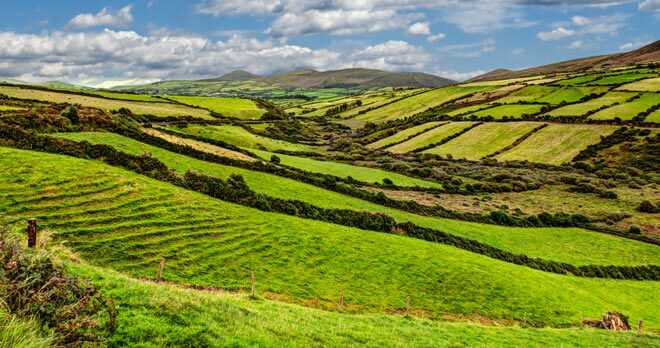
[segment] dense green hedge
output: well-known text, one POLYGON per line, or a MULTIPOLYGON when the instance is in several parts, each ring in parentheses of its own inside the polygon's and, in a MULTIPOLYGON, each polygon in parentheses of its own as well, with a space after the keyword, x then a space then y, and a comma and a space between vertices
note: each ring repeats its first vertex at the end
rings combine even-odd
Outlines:
POLYGON ((501 260, 549 272, 587 277, 647 280, 660 280, 660 266, 653 265, 643 266, 602 266, 596 265, 576 266, 569 264, 535 258, 502 250, 483 243, 410 223, 397 224, 393 218, 384 214, 337 209, 324 209, 302 201, 276 198, 254 192, 247 185, 240 176, 231 176, 228 181, 188 171, 184 176, 178 175, 157 159, 147 156, 139 156, 123 153, 107 145, 93 145, 86 141, 80 142, 40 135, 33 132, 28 132, 17 126, 0 123, 0 138, 8 140, 16 147, 68 155, 81 158, 97 159, 156 179, 161 180, 223 200, 248 206, 266 211, 270 211, 370 230, 391 233, 398 233, 411 237, 446 244, 501 260))

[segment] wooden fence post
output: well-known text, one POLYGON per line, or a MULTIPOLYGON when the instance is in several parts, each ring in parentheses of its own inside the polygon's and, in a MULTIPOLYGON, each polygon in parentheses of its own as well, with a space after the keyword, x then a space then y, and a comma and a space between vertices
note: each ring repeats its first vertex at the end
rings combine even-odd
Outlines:
POLYGON ((37 219, 33 218, 27 220, 28 228, 27 226, 28 242, 28 247, 33 249, 36 245, 37 241, 37 219))
POLYGON ((251 273, 251 298, 255 298, 255 275, 253 270, 251 273))
POLYGON ((162 274, 165 262, 165 258, 161 258, 160 262, 159 263, 157 274, 156 282, 160 282, 162 278, 162 274))
POLYGON ((338 312, 341 313, 343 309, 344 301, 344 293, 343 290, 340 294, 339 300, 338 303, 338 312))
POLYGON ((410 306, 411 298, 408 294, 406 301, 406 317, 409 317, 410 315, 410 306))
POLYGON ((640 334, 642 333, 643 320, 639 320, 637 327, 637 333, 640 334))

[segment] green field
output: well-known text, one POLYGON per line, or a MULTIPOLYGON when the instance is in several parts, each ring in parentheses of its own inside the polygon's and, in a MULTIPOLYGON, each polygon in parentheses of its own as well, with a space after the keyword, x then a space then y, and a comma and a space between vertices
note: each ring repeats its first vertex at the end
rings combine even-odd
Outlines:
POLYGON ((398 132, 395 134, 372 143, 368 144, 367 147, 371 149, 378 149, 386 147, 390 145, 404 140, 411 136, 418 134, 440 125, 444 122, 429 122, 423 124, 411 127, 398 132))
POLYGON ((130 109, 132 113, 157 116, 192 116, 201 118, 212 119, 208 111, 165 102, 161 103, 129 101, 125 101, 93 97, 75 94, 33 89, 18 87, 0 86, 0 93, 16 98, 25 99, 42 100, 57 103, 62 103, 79 104, 83 106, 100 108, 106 110, 115 110, 123 107, 130 109))
POLYGON ((577 125, 562 124, 549 124, 548 126, 540 130, 513 148, 495 157, 499 160, 503 161, 516 160, 550 164, 557 165, 568 162, 582 150, 591 144, 599 143, 601 136, 609 135, 617 128, 612 126, 577 125))
POLYGON ((375 97, 376 100, 368 104, 363 103, 363 105, 359 107, 348 110, 338 115, 341 117, 344 118, 352 118, 371 109, 376 109, 381 107, 386 104, 391 103, 396 100, 413 94, 419 93, 425 89, 413 89, 411 90, 396 91, 385 93, 379 97, 375 97))
POLYGON ((495 89, 491 86, 457 87, 450 86, 431 90, 417 95, 412 96, 396 102, 368 112, 364 114, 355 116, 354 120, 363 121, 368 121, 376 123, 382 123, 391 120, 406 118, 431 108, 442 105, 447 102, 475 92, 495 89))
POLYGON ((539 126, 539 123, 529 122, 517 122, 513 123, 485 123, 476 127, 456 138, 444 144, 425 151, 423 152, 445 156, 449 154, 455 159, 465 158, 469 160, 478 160, 512 144, 519 138, 539 126))
MULTIPOLYGON (((342 314, 265 299, 251 300, 245 293, 208 292, 183 288, 165 283, 157 284, 136 280, 109 269, 71 263, 68 269, 74 273, 91 279, 120 307, 118 332, 109 339, 108 346, 121 346, 138 344, 142 347, 178 346, 182 342, 197 346, 212 347, 240 346, 277 347, 311 347, 316 346, 339 347, 395 347, 418 346, 448 347, 467 346, 558 346, 565 345, 587 347, 650 347, 657 343, 657 336, 589 329, 539 329, 486 325, 475 323, 442 321, 382 314, 342 314)), ((33 348, 41 347, 30 334, 25 341, 33 348)), ((415 303, 413 299, 412 308, 415 312, 415 303)), ((257 281, 257 290, 262 288, 257 281)))
POLYGON ((248 99, 225 97, 210 97, 188 96, 167 96, 167 98, 188 105, 204 108, 218 113, 224 116, 242 119, 259 119, 266 111, 266 110, 257 106, 254 101, 248 99))
POLYGON ((9 111, 24 110, 24 108, 9 106, 4 105, 0 105, 0 111, 9 111))
POLYGON ((270 160, 272 155, 277 155, 280 159, 282 164, 312 172, 332 175, 345 178, 349 176, 356 180, 371 183, 376 182, 382 184, 384 178, 390 179, 394 185, 400 186, 411 187, 417 186, 422 187, 434 187, 439 188, 443 186, 438 183, 406 176, 396 173, 379 169, 359 166, 331 161, 325 161, 295 156, 274 153, 258 150, 251 151, 265 160, 270 160))
POLYGON ((467 83, 463 85, 467 86, 502 86, 519 83, 523 82, 530 81, 542 78, 542 76, 533 76, 529 77, 525 77, 508 79, 500 80, 486 81, 467 83))
POLYGON ((648 94, 643 94, 637 99, 631 102, 623 103, 600 111, 590 116, 589 119, 599 119, 603 120, 608 119, 613 119, 617 117, 622 120, 630 120, 641 112, 645 111, 655 105, 660 104, 660 94, 654 93, 646 93, 648 94))
MULTIPOLYGON (((186 146, 189 146, 200 151, 206 152, 221 156, 247 161, 257 161, 257 159, 238 151, 231 150, 205 142, 171 135, 153 128, 143 128, 142 131, 150 135, 161 138, 169 142, 186 146)), ((93 137, 102 137, 106 136, 106 133, 98 133, 93 137)), ((70 135, 74 137, 77 135, 73 134, 65 134, 64 136, 70 135)))
POLYGON ((97 95, 105 98, 112 99, 129 100, 133 101, 156 102, 167 102, 164 99, 149 95, 138 94, 128 93, 124 93, 105 91, 86 91, 86 93, 97 95))
POLYGON ((600 79, 586 83, 592 85, 612 85, 624 83, 632 82, 643 79, 653 77, 657 77, 657 74, 649 73, 627 73, 629 74, 612 75, 606 76, 600 79))
POLYGON ((603 74, 589 74, 587 75, 579 76, 562 80, 555 82, 554 83, 554 84, 564 86, 574 86, 579 85, 593 81, 605 75, 603 74))
MULTIPOLYGON (((475 313, 496 320, 525 320, 536 325, 564 326, 578 324, 583 317, 599 317, 607 310, 617 310, 630 315, 631 321, 644 320, 645 329, 660 329, 660 304, 656 295, 660 289, 660 282, 649 282, 583 278, 546 273, 502 262, 455 248, 391 234, 376 233, 251 209, 227 203, 93 161, 0 148, 0 178, 3 188, 0 211, 15 218, 38 217, 42 227, 51 229, 56 243, 62 241, 89 262, 140 277, 152 278, 159 258, 166 257, 165 279, 177 282, 218 287, 232 290, 248 288, 250 271, 255 271, 260 290, 292 302, 308 304, 318 298, 320 307, 333 309, 340 291, 346 294, 345 311, 382 313, 401 308, 408 294, 415 299, 415 309, 430 317, 452 314, 471 315, 475 313), (14 165, 18 160, 25 165, 18 168, 14 165)), ((139 299, 143 306, 148 296, 139 299)), ((202 303, 195 308, 207 308, 202 303)))
POLYGON ((650 78, 638 81, 623 85, 617 88, 617 90, 633 91, 652 92, 660 92, 660 76, 655 78, 650 78))
POLYGON ((179 128, 173 127, 170 129, 180 132, 208 139, 220 140, 236 146, 252 149, 259 149, 269 151, 279 150, 296 151, 318 151, 314 146, 299 144, 271 138, 251 133, 244 128, 239 126, 226 125, 218 126, 203 126, 191 124, 184 128, 179 128))
POLYGON ((551 93, 557 90, 556 87, 541 85, 531 85, 533 86, 528 86, 516 91, 515 91, 504 97, 496 100, 495 102, 500 103, 515 103, 523 101, 528 102, 536 101, 535 100, 551 93))
POLYGON ((459 108, 450 112, 447 112, 446 115, 452 117, 462 115, 466 115, 470 113, 491 107, 492 107, 492 105, 482 104, 477 104, 479 105, 475 105, 459 108))
POLYGON ((395 153, 406 153, 422 147, 436 143, 450 136, 463 130, 468 127, 472 126, 475 122, 452 122, 426 132, 402 143, 387 148, 387 151, 395 153))
POLYGON ((473 116, 473 115, 479 118, 484 117, 490 116, 498 120, 506 117, 510 119, 515 118, 520 118, 524 115, 533 115, 539 113, 544 105, 540 104, 505 104, 472 113, 467 117, 473 116))
POLYGON ((554 117, 577 116, 581 116, 589 112, 600 109, 599 108, 611 105, 615 103, 622 103, 637 94, 634 93, 623 92, 609 92, 604 96, 581 103, 569 105, 552 110, 546 114, 554 117))
POLYGON ((301 200, 325 208, 332 208, 379 212, 387 214, 399 221, 410 221, 422 226, 433 228, 457 235, 478 240, 502 249, 531 256, 578 264, 617 264, 632 265, 660 263, 660 257, 655 246, 576 228, 520 228, 501 226, 422 216, 386 207, 293 180, 269 174, 206 162, 180 155, 110 133, 68 133, 57 135, 77 140, 87 140, 93 143, 101 143, 110 145, 122 151, 134 154, 149 153, 180 173, 190 169, 213 176, 226 179, 233 173, 242 175, 250 187, 257 192, 280 198, 301 200))
POLYGON ((660 110, 656 110, 645 118, 644 121, 649 122, 651 122, 660 123, 660 110))
POLYGON ((554 105, 559 104, 563 102, 570 103, 576 102, 585 96, 591 94, 603 93, 608 91, 607 87, 563 87, 552 92, 539 98, 534 100, 535 102, 544 103, 548 103, 554 105))

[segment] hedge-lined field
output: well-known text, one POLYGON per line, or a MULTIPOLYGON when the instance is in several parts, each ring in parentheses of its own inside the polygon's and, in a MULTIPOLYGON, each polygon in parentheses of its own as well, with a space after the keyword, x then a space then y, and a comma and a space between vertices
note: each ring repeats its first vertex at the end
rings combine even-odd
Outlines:
POLYGON ((649 115, 644 119, 647 122, 651 122, 660 123, 660 109, 655 111, 649 115))
POLYGON ((429 122, 419 125, 415 126, 402 130, 391 136, 384 138, 372 143, 368 144, 367 147, 371 149, 378 149, 386 147, 392 144, 400 142, 410 137, 424 132, 430 129, 438 126, 444 123, 442 122, 429 122))
MULTIPOLYGON (((156 284, 136 280, 109 269, 71 263, 68 269, 74 273, 94 280, 104 293, 112 297, 120 308, 118 330, 109 340, 109 345, 119 346, 137 344, 147 347, 177 346, 182 342, 206 347, 247 346, 291 346, 302 347, 319 346, 338 347, 361 346, 371 347, 394 346, 489 346, 493 347, 526 346, 531 342, 539 345, 554 346, 561 345, 603 347, 652 346, 657 340, 656 336, 591 329, 540 329, 485 325, 475 323, 428 320, 416 317, 408 318, 395 314, 357 314, 347 315, 265 299, 253 301, 247 295, 186 289, 166 283, 156 284)), ((412 298, 412 312, 416 315, 424 314, 416 309, 416 298, 412 298)), ((257 278, 257 294, 261 294, 260 274, 257 278)), ((35 340, 27 340, 33 345, 35 340)))
POLYGON ((105 91, 88 91, 84 92, 100 96, 104 98, 112 99, 127 100, 137 101, 152 102, 168 102, 164 99, 149 95, 141 94, 124 93, 105 91))
POLYGON ((557 165, 571 161, 578 153, 589 145, 598 143, 602 137, 612 133, 617 128, 613 126, 587 125, 554 124, 548 124, 548 126, 536 132, 515 147, 495 157, 500 161, 516 160, 550 164, 557 165))
POLYGON ((608 87, 564 87, 556 90, 548 94, 534 100, 535 102, 544 103, 548 103, 554 105, 560 104, 561 102, 570 103, 576 102, 588 95, 593 94, 603 93, 608 91, 608 87))
POLYGON ((660 94, 656 93, 648 93, 640 95, 640 97, 630 102, 624 103, 610 107, 595 113, 588 118, 593 119, 605 120, 618 118, 622 120, 630 120, 638 114, 647 110, 655 105, 660 104, 660 94))
POLYGON ((167 98, 188 105, 204 108, 218 113, 224 116, 242 119, 259 119, 266 111, 266 110, 257 106, 254 101, 248 99, 228 97, 211 97, 189 96, 167 96, 167 98))
POLYGON ((510 119, 515 118, 520 118, 524 115, 531 115, 539 113, 544 105, 540 104, 504 104, 506 105, 501 105, 475 112, 470 114, 468 117, 473 115, 479 118, 489 116, 499 120, 505 117, 510 119))
POLYGON ((117 110, 121 108, 128 108, 132 113, 163 117, 170 116, 190 116, 202 118, 211 119, 210 113, 206 110, 188 107, 165 102, 158 103, 150 102, 127 101, 111 99, 59 92, 53 90, 31 89, 26 87, 0 86, 0 93, 16 98, 25 99, 42 100, 57 103, 62 103, 79 104, 83 106, 92 107, 108 110, 117 110))
POLYGON ((651 73, 625 73, 627 74, 609 75, 604 77, 587 83, 587 84, 592 85, 613 85, 641 80, 651 77, 657 77, 657 74, 651 73))
POLYGON ((641 80, 623 85, 617 88, 617 90, 633 91, 648 92, 660 92, 660 77, 655 78, 650 78, 641 80))
POLYGON ((659 282, 610 280, 557 275, 513 265, 447 246, 389 234, 371 232, 278 214, 268 213, 224 202, 97 162, 39 153, 0 148, 0 180, 5 189, 0 196, 1 212, 17 218, 38 217, 42 227, 53 229, 55 241, 68 240, 67 245, 89 262, 118 270, 134 276, 152 278, 160 257, 166 257, 165 279, 184 283, 235 289, 247 289, 251 270, 256 273, 260 289, 279 294, 279 298, 301 303, 309 303, 318 297, 321 307, 334 308, 339 292, 345 291, 347 312, 382 312, 401 307, 407 295, 413 296, 416 308, 433 317, 448 313, 469 315, 475 312, 494 319, 526 320, 535 325, 577 325, 582 317, 598 317, 607 310, 617 310, 628 314, 633 321, 644 319, 646 329, 660 329, 659 282), (26 165, 19 168, 13 165, 17 160, 26 165))
POLYGON ((600 109, 600 108, 609 106, 615 103, 623 103, 627 100, 635 96, 638 93, 620 92, 610 92, 603 96, 581 103, 573 104, 558 108, 550 111, 546 114, 554 117, 577 116, 582 116, 590 112, 600 109))
POLYGON ((627 265, 660 264, 660 257, 655 246, 622 238, 576 228, 521 228, 493 225, 418 215, 390 208, 286 178, 264 173, 202 161, 174 153, 127 138, 118 135, 107 133, 100 137, 95 133, 81 133, 75 137, 95 143, 107 144, 125 152, 138 155, 147 152, 178 172, 183 173, 189 169, 226 180, 232 174, 242 175, 250 188, 257 192, 284 199, 297 199, 323 208, 378 212, 388 214, 400 222, 412 222, 418 225, 436 229, 460 236, 472 239, 515 253, 575 264, 627 265))
POLYGON ((443 186, 439 183, 415 178, 396 173, 375 168, 371 168, 331 161, 325 161, 289 155, 272 153, 267 151, 255 150, 250 150, 263 159, 269 161, 274 155, 280 158, 281 164, 311 172, 327 174, 344 178, 351 177, 356 180, 371 183, 375 183, 383 184, 383 179, 390 179, 393 185, 407 187, 412 187, 416 186, 441 188, 443 186))
POLYGON ((474 125, 474 122, 452 122, 421 134, 405 142, 387 148, 386 150, 395 153, 405 153, 439 142, 448 137, 462 131, 470 126, 474 125))
POLYGON ((223 141, 236 146, 253 149, 261 149, 269 151, 279 150, 296 151, 316 151, 315 147, 307 145, 289 142, 258 135, 251 133, 244 128, 239 126, 227 125, 216 126, 200 125, 193 125, 191 124, 184 128, 171 127, 172 130, 208 139, 223 141))
POLYGON ((495 89, 491 86, 455 87, 451 86, 431 90, 420 94, 409 97, 393 103, 356 116, 353 120, 364 121, 368 121, 376 123, 382 123, 387 121, 405 118, 426 110, 443 104, 447 102, 475 92, 495 89))
POLYGON ((531 122, 516 122, 514 123, 485 123, 472 129, 464 134, 444 144, 425 151, 423 152, 445 156, 450 155, 454 158, 465 158, 471 160, 478 160, 484 157, 513 144, 516 140, 540 125, 539 123, 531 122))
POLYGON ((532 85, 513 92, 506 96, 495 101, 501 103, 533 102, 535 100, 551 93, 557 90, 557 87, 542 85, 532 85))

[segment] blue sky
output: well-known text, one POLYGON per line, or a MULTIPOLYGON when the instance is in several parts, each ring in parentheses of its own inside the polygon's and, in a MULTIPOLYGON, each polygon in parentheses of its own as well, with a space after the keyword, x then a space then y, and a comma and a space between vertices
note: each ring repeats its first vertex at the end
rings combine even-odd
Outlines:
POLYGON ((461 80, 497 68, 517 69, 579 57, 630 50, 660 39, 660 0, 597 0, 575 1, 551 0, 316 0, 225 0, 76 1, 45 1, 25 0, 6 2, 0 15, 0 76, 32 81, 60 80, 96 86, 174 79, 217 76, 235 69, 243 69, 260 74, 270 74, 296 68, 324 70, 354 67, 376 68, 394 71, 423 71, 461 80))

